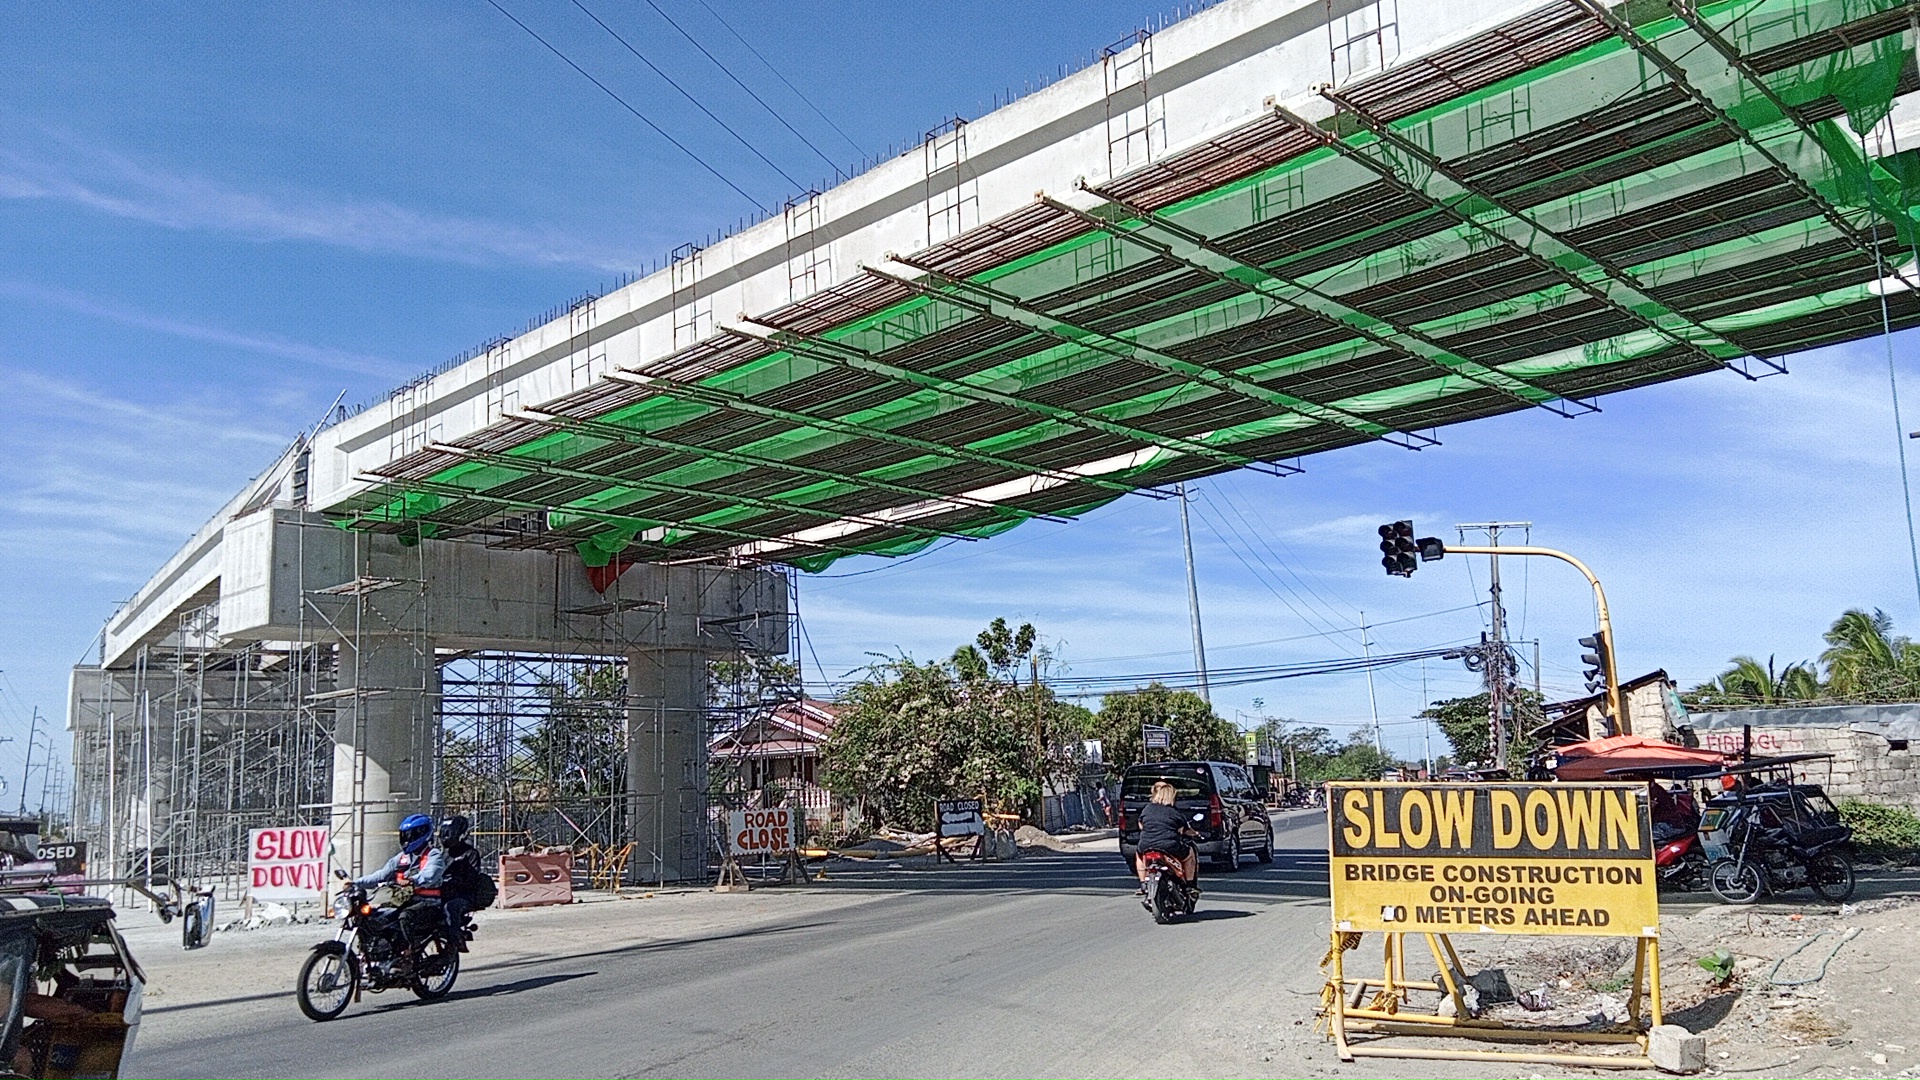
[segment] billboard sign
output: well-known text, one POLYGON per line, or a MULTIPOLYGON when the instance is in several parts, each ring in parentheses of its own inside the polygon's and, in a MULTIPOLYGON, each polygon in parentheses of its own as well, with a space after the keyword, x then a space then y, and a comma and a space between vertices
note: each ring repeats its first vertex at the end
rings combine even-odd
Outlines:
POLYGON ((793 815, 788 807, 778 807, 770 809, 730 811, 728 817, 729 850, 735 855, 783 855, 793 850, 793 815))
POLYGON ((1657 936, 1658 903, 1646 785, 1628 783, 1333 783, 1328 784, 1333 916, 1336 930, 1367 932, 1489 932, 1550 935, 1657 936))
POLYGON ((328 858, 331 851, 330 830, 324 826, 257 828, 251 831, 249 847, 249 894, 254 900, 294 902, 325 899, 328 876, 328 858))
POLYGON ((1171 730, 1163 726, 1151 725, 1142 725, 1142 742, 1145 749, 1170 750, 1171 742, 1171 730))

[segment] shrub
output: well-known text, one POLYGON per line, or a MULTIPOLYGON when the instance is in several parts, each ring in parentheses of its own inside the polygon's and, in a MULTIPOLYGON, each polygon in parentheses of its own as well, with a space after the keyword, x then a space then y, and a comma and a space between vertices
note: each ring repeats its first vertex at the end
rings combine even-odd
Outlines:
POLYGON ((1839 803, 1838 810, 1842 819, 1854 832, 1854 845, 1863 854, 1910 859, 1920 848, 1920 816, 1905 807, 1880 805, 1847 798, 1839 803))

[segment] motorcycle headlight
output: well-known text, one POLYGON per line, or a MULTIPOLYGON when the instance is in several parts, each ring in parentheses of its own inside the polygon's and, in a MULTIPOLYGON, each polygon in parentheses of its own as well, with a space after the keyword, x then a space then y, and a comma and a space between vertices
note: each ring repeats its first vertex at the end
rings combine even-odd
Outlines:
POLYGON ((344 917, 350 909, 350 900, 346 893, 340 893, 335 896, 332 907, 334 917, 344 917))

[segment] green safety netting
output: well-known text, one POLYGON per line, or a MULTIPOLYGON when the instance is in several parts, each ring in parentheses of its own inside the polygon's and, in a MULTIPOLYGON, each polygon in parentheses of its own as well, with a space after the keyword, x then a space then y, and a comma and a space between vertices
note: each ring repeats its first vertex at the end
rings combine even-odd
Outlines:
POLYGON ((1423 446, 1434 427, 1526 408, 1583 412, 1597 396, 1723 367, 1754 374, 1785 353, 1882 332, 1920 324, 1920 298, 1907 282, 1919 252, 1920 155, 1863 140, 1899 95, 1918 89, 1910 7, 1887 0, 1746 0, 1687 9, 1641 0, 1610 10, 1567 1, 1328 93, 1332 116, 1313 123, 1278 108, 1214 140, 1062 201, 1043 201, 789 306, 667 358, 379 469, 381 483, 328 510, 347 527, 577 550, 587 563, 727 555, 819 569, 849 553, 906 554, 946 536, 988 537, 1034 517, 1070 518, 1132 492, 1239 467, 1280 467, 1307 454, 1375 440, 1423 446))

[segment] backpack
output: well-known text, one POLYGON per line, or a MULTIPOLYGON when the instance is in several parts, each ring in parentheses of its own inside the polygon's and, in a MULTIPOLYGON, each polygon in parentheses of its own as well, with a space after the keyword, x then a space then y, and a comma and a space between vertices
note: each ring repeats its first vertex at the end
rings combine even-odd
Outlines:
POLYGON ((497 898, 498 888, 493 878, 481 872, 478 867, 478 851, 469 846, 466 851, 450 859, 443 885, 443 891, 467 901, 469 911, 479 911, 491 906, 497 898))

